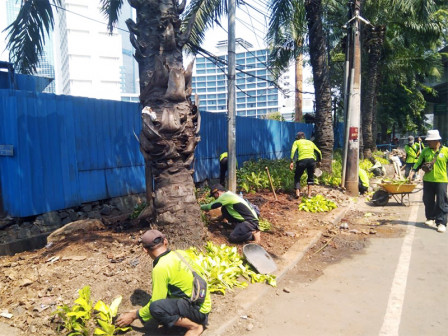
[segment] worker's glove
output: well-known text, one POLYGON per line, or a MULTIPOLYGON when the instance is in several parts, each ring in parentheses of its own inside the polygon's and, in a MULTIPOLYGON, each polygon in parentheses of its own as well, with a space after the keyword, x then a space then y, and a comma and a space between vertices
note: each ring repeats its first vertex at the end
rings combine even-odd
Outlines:
POLYGON ((292 161, 290 164, 290 170, 293 170, 294 166, 294 164, 292 161))

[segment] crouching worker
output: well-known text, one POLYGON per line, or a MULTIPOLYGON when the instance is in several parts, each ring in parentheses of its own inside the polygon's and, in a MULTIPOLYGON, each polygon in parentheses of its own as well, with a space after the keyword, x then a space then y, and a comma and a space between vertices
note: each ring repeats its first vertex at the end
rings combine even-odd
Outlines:
POLYGON ((233 243, 239 243, 252 240, 259 245, 260 239, 259 222, 258 217, 254 209, 242 198, 230 191, 226 191, 220 184, 211 188, 210 196, 214 197, 216 200, 208 204, 201 205, 201 210, 207 211, 221 207, 222 216, 232 224, 236 226, 230 235, 229 241, 233 243))
POLYGON ((359 191, 361 195, 365 194, 366 191, 367 193, 370 184, 369 181, 368 173, 363 169, 361 168, 359 168, 358 175, 359 175, 358 182, 359 191))
POLYGON ((144 250, 153 260, 152 279, 152 296, 148 304, 139 310, 125 313, 119 316, 116 322, 118 326, 127 326, 138 318, 144 323, 153 318, 158 322, 168 327, 176 326, 188 329, 185 335, 192 336, 200 335, 208 321, 208 314, 211 309, 211 303, 210 294, 205 281, 200 275, 197 265, 190 259, 185 251, 168 249, 168 242, 165 236, 158 230, 147 230, 140 239, 144 250))

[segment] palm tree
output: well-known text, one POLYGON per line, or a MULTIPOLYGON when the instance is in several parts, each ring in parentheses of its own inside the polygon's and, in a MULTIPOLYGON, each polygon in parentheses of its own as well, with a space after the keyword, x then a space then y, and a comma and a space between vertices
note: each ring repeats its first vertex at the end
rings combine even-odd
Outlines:
POLYGON ((274 1, 269 4, 270 14, 270 21, 266 39, 271 50, 269 57, 270 63, 277 77, 288 67, 291 61, 294 61, 295 73, 295 122, 302 122, 302 89, 303 85, 302 81, 303 73, 303 49, 304 37, 306 34, 306 22, 304 10, 304 6, 298 0, 292 1, 274 1))
MULTIPOLYGON (((186 5, 186 0, 180 3, 176 0, 129 0, 137 15, 137 24, 130 19, 126 21, 130 34, 130 39, 135 49, 135 57, 139 65, 140 85, 140 101, 149 113, 142 113, 143 126, 140 135, 141 151, 148 166, 149 176, 153 175, 155 188, 153 205, 156 218, 156 224, 169 234, 172 242, 180 247, 186 247, 192 244, 197 245, 203 240, 204 232, 200 217, 200 210, 195 197, 195 188, 192 176, 192 164, 196 145, 199 140, 198 136, 200 121, 199 111, 190 102, 193 62, 184 70, 182 59, 182 48, 187 43, 195 17, 195 13, 191 13, 189 22, 183 27, 179 17, 186 5)), ((8 28, 10 56, 20 72, 29 73, 35 71, 44 43, 44 35, 52 30, 54 25, 53 8, 61 5, 61 0, 23 0, 17 18, 8 28)), ((110 32, 118 19, 123 0, 101 0, 101 7, 109 22, 110 32)), ((148 202, 152 205, 152 194, 148 198, 148 202)))
MULTIPOLYGON (((322 0, 272 0, 269 7, 273 9, 281 6, 289 9, 295 13, 300 13, 300 9, 295 8, 302 5, 306 15, 306 19, 308 30, 311 64, 313 68, 313 75, 315 92, 316 108, 316 129, 315 133, 316 137, 316 144, 321 150, 323 155, 322 166, 323 170, 331 172, 332 156, 334 141, 331 105, 331 96, 325 34, 322 28, 322 0)), ((186 18, 192 17, 190 16, 196 13, 196 21, 192 30, 191 37, 191 41, 193 45, 200 45, 203 40, 206 30, 211 27, 226 13, 227 9, 225 0, 192 0, 186 14, 186 18)), ((242 4, 243 1, 237 0, 237 5, 242 4)), ((279 18, 279 23, 283 20, 279 18)), ((278 11, 284 13, 284 11, 278 11)))
POLYGON ((332 172, 332 155, 334 143, 334 139, 332 117, 332 103, 330 85, 329 70, 326 46, 326 36, 322 24, 322 0, 304 0, 308 28, 310 60, 312 66, 316 106, 316 121, 315 125, 316 145, 321 149, 322 155, 322 169, 328 172, 332 172))
POLYGON ((374 30, 365 28, 363 36, 363 42, 367 59, 364 84, 362 102, 362 131, 365 157, 370 157, 375 149, 375 140, 376 134, 374 125, 378 93, 380 86, 380 80, 394 76, 396 84, 403 84, 402 72, 407 73, 405 77, 410 78, 410 84, 418 76, 432 71, 434 63, 428 61, 431 52, 442 37, 443 27, 438 20, 435 15, 439 7, 438 1, 430 0, 410 0, 406 1, 374 0, 366 0, 363 5, 363 15, 376 25, 374 30), (402 66, 398 72, 395 66, 398 61, 402 66), (402 65, 410 65, 405 69, 402 65), (395 71, 390 71, 392 67, 395 71))

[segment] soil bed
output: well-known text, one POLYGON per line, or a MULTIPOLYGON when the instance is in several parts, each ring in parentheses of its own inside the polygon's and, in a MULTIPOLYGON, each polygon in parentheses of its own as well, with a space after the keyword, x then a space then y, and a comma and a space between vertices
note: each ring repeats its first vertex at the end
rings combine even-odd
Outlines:
MULTIPOLYGON (((109 225, 107 230, 74 235, 70 239, 33 252, 26 252, 10 256, 0 257, 0 311, 12 314, 11 318, 0 317, 0 332, 2 324, 16 328, 18 335, 57 335, 51 313, 59 305, 64 304, 73 305, 73 301, 78 297, 77 290, 87 285, 91 286, 92 301, 102 300, 110 305, 113 298, 119 295, 124 296, 119 312, 137 308, 148 301, 151 287, 151 276, 152 262, 138 244, 139 237, 147 228, 137 226, 122 216, 118 221, 111 218, 102 218, 109 225)), ((372 235, 390 235, 387 225, 375 224, 372 230, 370 223, 379 221, 376 214, 366 217, 363 211, 354 212, 342 221, 348 223, 350 229, 328 228, 322 213, 308 213, 298 210, 298 201, 288 195, 279 194, 277 202, 271 193, 264 192, 246 196, 250 201, 260 207, 261 215, 273 224, 272 232, 263 232, 261 236, 261 245, 274 256, 283 254, 300 236, 305 234, 311 229, 325 229, 324 237, 309 255, 306 262, 333 262, 339 258, 332 253, 331 257, 326 255, 330 249, 352 251, 361 249, 365 244, 365 240, 372 235), (349 232, 356 228, 360 233, 349 232), (358 218, 367 220, 364 224, 358 218), (320 248, 320 252, 312 256, 320 248)), ((231 308, 232 298, 240 290, 234 290, 225 295, 212 295, 213 307, 211 318, 216 321, 225 318, 231 308)), ((231 230, 220 221, 212 220, 208 227, 208 239, 217 244, 225 243, 229 245, 227 237, 231 230)), ((340 206, 348 206, 350 201, 341 191, 324 187, 318 186, 313 191, 333 200, 340 206)), ((173 330, 167 334, 183 334, 182 330, 173 330)), ((128 335, 141 335, 142 331, 135 330, 128 335)), ((239 245, 240 252, 243 245, 239 245)))

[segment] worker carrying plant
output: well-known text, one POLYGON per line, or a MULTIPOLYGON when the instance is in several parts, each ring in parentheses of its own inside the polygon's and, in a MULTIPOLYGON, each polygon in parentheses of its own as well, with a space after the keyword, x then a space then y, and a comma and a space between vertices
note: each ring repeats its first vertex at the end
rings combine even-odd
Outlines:
POLYGON ((418 160, 419 152, 420 152, 418 144, 414 143, 414 137, 409 135, 408 139, 408 143, 404 147, 406 153, 405 168, 405 177, 408 178, 410 172, 414 165, 418 160))
POLYGON ((125 313, 119 316, 116 322, 117 326, 121 327, 129 325, 138 318, 144 323, 153 318, 159 323, 169 327, 176 326, 186 328, 188 335, 200 335, 203 331, 208 322, 208 315, 211 309, 211 300, 209 290, 203 275, 201 275, 197 264, 189 258, 187 253, 182 250, 168 250, 168 241, 164 234, 157 230, 148 230, 141 237, 142 248, 153 259, 152 278, 152 294, 149 303, 140 309, 125 313))
POLYGON ((230 223, 235 226, 229 237, 229 241, 233 243, 239 243, 252 240, 259 245, 260 239, 259 221, 258 216, 254 208, 243 198, 230 191, 226 191, 222 185, 216 185, 211 188, 210 196, 214 197, 216 200, 208 204, 201 205, 201 210, 207 211, 221 207, 222 216, 230 223))
POLYGON ((307 192, 307 197, 311 197, 311 186, 314 185, 314 173, 316 166, 316 164, 322 160, 322 156, 321 152, 315 144, 311 140, 306 140, 304 132, 298 132, 296 135, 296 139, 292 146, 291 153, 291 157, 290 170, 293 170, 294 166, 294 156, 297 149, 297 159, 294 177, 295 196, 298 198, 300 197, 300 179, 306 169, 308 177, 307 180, 308 189, 307 192))

